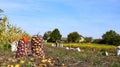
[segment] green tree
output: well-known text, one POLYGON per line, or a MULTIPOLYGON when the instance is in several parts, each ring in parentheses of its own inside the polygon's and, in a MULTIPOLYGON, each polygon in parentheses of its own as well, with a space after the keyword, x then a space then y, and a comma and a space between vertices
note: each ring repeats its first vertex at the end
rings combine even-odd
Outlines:
POLYGON ((101 44, 105 44, 105 40, 101 39, 95 39, 91 42, 94 43, 101 44))
POLYGON ((44 33, 43 38, 43 39, 47 41, 49 38, 50 40, 50 37, 51 31, 48 31, 44 33))
POLYGON ((3 12, 5 12, 1 9, 0 8, 0 13, 3 12))
POLYGON ((91 43, 92 41, 92 37, 85 37, 85 42, 87 43, 91 43))
POLYGON ((74 32, 70 33, 69 33, 67 37, 68 42, 72 42, 75 43, 79 42, 81 35, 78 34, 80 33, 74 32))
POLYGON ((115 32, 116 31, 111 30, 109 31, 108 31, 104 34, 103 34, 102 38, 105 42, 106 44, 115 45, 119 45, 120 43, 119 44, 120 40, 120 35, 115 32))
POLYGON ((55 29, 54 29, 50 35, 50 37, 49 41, 54 42, 55 42, 61 39, 62 36, 57 28, 55 29))
POLYGON ((120 45, 120 36, 115 36, 115 38, 113 40, 113 45, 120 45))

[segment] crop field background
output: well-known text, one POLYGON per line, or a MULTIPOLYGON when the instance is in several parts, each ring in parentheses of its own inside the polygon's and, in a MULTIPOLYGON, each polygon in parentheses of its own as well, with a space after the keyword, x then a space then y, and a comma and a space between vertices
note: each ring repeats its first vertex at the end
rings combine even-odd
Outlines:
POLYGON ((104 51, 115 52, 116 50, 115 51, 116 47, 116 46, 107 45, 103 44, 97 44, 85 43, 81 44, 75 43, 71 43, 67 44, 64 44, 65 47, 75 47, 73 48, 80 47, 82 49, 87 50, 94 49, 98 51, 104 51))

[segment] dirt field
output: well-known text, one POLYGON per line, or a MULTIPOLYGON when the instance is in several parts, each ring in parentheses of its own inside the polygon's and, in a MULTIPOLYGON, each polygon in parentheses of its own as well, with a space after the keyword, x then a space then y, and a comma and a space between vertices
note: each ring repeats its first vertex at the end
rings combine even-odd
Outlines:
POLYGON ((42 62, 40 58, 38 57, 27 56, 22 58, 15 58, 15 52, 11 52, 10 50, 6 50, 0 49, 0 66, 3 67, 8 67, 6 66, 10 67, 14 66, 14 67, 16 66, 17 67, 17 65, 21 67, 120 67, 120 57, 115 56, 115 53, 109 53, 109 56, 105 56, 101 54, 103 53, 99 51, 86 50, 82 49, 81 48, 82 52, 78 52, 73 50, 66 50, 65 48, 55 47, 51 47, 50 45, 46 45, 45 43, 45 52, 47 61, 49 59, 50 59, 50 63, 49 61, 46 62, 42 62), (24 61, 23 62, 23 63, 20 62, 24 61))

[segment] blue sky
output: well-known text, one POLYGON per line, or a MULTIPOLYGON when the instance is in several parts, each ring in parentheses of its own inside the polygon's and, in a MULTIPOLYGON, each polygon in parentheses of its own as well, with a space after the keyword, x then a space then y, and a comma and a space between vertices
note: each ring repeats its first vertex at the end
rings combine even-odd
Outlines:
POLYGON ((42 36, 44 33, 45 32, 51 30, 51 31, 57 28, 59 29, 63 37, 67 37, 67 35, 71 32, 77 31, 80 34, 86 37, 86 36, 96 38, 101 38, 102 35, 107 31, 112 29, 113 30, 120 34, 120 0, 0 0, 0 9, 2 9, 6 12, 5 13, 9 18, 9 22, 14 25, 16 25, 26 31, 32 35, 38 33, 39 31, 42 36))

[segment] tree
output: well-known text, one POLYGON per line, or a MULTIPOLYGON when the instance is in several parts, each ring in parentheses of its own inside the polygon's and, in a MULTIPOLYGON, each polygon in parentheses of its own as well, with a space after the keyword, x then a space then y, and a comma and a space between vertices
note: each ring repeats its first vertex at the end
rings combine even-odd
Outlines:
POLYGON ((105 42, 106 44, 115 45, 119 45, 120 43, 119 44, 120 40, 120 35, 115 32, 116 31, 111 30, 109 31, 108 31, 104 34, 103 34, 102 38, 105 42))
POLYGON ((54 29, 50 35, 50 37, 49 41, 54 42, 55 42, 61 39, 62 36, 57 28, 55 29, 54 29))
POLYGON ((92 37, 85 37, 85 42, 87 43, 91 43, 92 41, 92 37))
POLYGON ((113 45, 120 45, 120 36, 115 36, 115 38, 113 40, 113 45))
POLYGON ((92 43, 103 44, 105 44, 105 40, 101 39, 94 39, 92 43))
POLYGON ((3 12, 5 12, 1 9, 0 8, 0 13, 3 12))
POLYGON ((68 34, 67 38, 68 42, 73 42, 74 43, 79 42, 81 35, 78 35, 80 34, 76 32, 72 32, 68 34))
POLYGON ((43 39, 47 41, 48 39, 49 41, 50 37, 51 31, 48 31, 44 33, 43 39))

